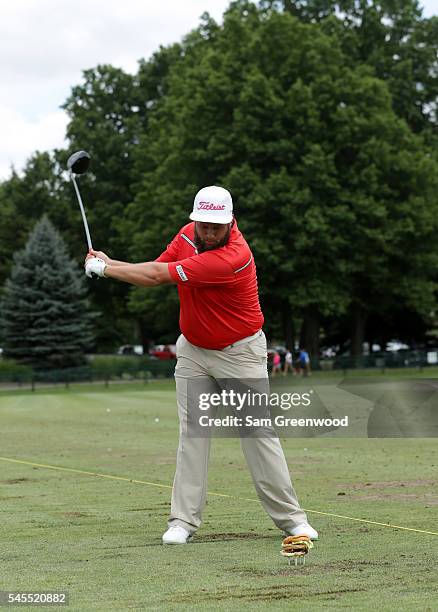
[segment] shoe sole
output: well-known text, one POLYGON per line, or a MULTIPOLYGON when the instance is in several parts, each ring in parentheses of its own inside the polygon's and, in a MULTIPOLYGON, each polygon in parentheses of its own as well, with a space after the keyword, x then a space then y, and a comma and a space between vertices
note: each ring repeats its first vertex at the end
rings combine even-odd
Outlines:
MULTIPOLYGON (((319 536, 315 537, 317 538, 313 537, 310 537, 310 540, 313 541, 317 541, 319 540, 319 536)), ((288 535, 292 535, 294 534, 286 533, 285 532, 284 537, 290 536, 288 535)), ((296 534, 299 535, 307 535, 305 534, 296 534)))
POLYGON ((192 539, 192 536, 189 536, 186 542, 166 542, 162 541, 162 544, 165 545, 184 545, 190 543, 192 539))

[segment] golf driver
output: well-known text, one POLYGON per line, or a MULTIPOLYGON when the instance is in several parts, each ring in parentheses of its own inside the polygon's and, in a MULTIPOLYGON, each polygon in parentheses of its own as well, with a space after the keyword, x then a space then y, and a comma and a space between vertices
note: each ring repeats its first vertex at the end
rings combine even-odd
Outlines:
POLYGON ((87 220, 79 189, 74 175, 80 175, 87 172, 90 162, 90 155, 85 151, 81 150, 74 153, 70 156, 67 162, 67 167, 69 171, 70 177, 73 182, 81 212, 88 246, 89 251, 93 249, 87 220))

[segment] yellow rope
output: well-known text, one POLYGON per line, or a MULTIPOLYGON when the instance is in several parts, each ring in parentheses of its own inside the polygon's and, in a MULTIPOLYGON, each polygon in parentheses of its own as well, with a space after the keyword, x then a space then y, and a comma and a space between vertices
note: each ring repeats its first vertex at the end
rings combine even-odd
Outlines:
MULTIPOLYGON (((157 483, 124 477, 111 475, 71 468, 37 463, 29 461, 21 460, 0 456, 0 460, 7 462, 54 470, 67 472, 127 482, 152 486, 161 488, 172 489, 171 485, 157 483)), ((438 532, 435 532, 386 523, 331 513, 303 508, 305 512, 338 518, 390 528, 438 536, 438 532)), ((259 503, 258 499, 241 497, 228 494, 213 492, 208 492, 208 496, 213 496, 259 503)))

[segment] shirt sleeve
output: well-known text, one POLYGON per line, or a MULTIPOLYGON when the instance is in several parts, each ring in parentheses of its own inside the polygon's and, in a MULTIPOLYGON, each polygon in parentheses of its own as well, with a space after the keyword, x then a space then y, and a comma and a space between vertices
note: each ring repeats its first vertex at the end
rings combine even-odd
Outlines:
POLYGON ((164 262, 162 263, 170 262, 174 262, 178 260, 178 246, 180 235, 179 232, 168 245, 166 249, 159 257, 154 260, 157 262, 164 262))
POLYGON ((225 260, 213 252, 206 252, 179 261, 168 263, 169 272, 173 280, 180 285, 195 287, 203 287, 224 285, 234 283, 237 278, 230 264, 225 260))

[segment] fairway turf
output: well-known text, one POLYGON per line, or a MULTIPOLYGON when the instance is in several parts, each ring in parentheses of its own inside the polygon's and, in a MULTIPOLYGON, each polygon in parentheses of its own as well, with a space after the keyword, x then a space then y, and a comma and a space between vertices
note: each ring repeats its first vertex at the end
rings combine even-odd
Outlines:
POLYGON ((209 496, 202 526, 191 544, 181 547, 162 547, 161 540, 169 510, 178 432, 173 381, 105 389, 75 387, 69 390, 1 393, 0 398, 1 447, 0 482, 2 536, 0 554, 0 590, 69 590, 71 610, 189 610, 344 609, 415 610, 436 609, 436 556, 438 536, 400 530, 311 512, 318 511, 437 532, 437 483, 438 449, 435 439, 286 439, 282 443, 300 500, 321 536, 303 568, 290 567, 280 555, 281 535, 259 505, 237 439, 218 439, 213 442, 209 482, 209 496), (11 462, 5 458, 96 473, 91 475, 11 462), (97 474, 126 478, 122 480, 106 478, 97 474))

